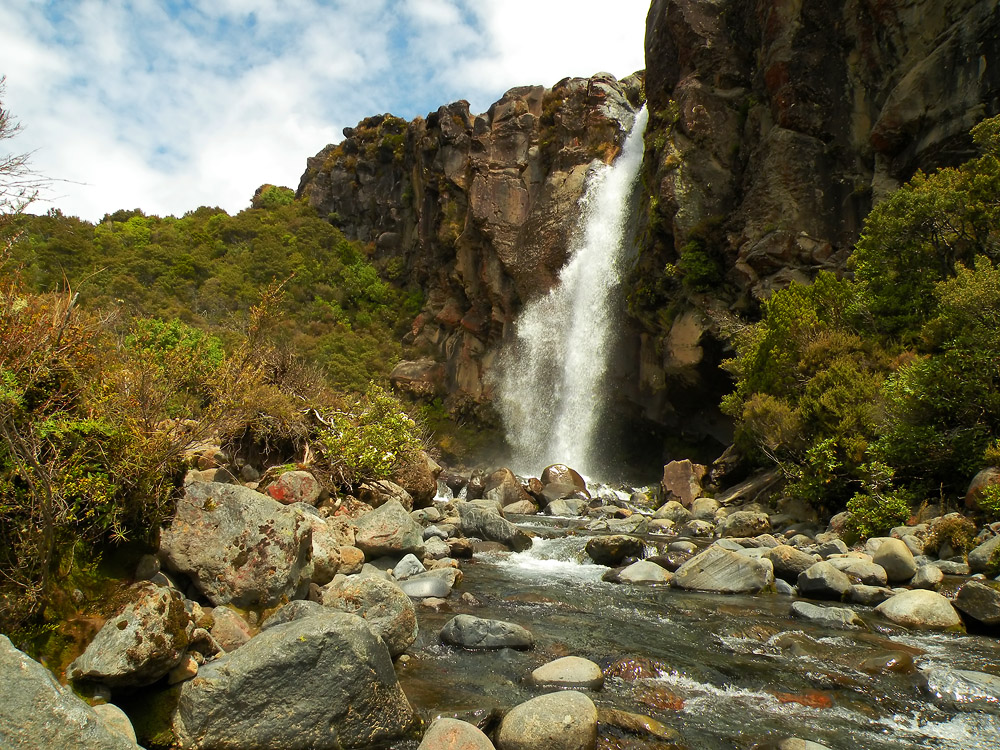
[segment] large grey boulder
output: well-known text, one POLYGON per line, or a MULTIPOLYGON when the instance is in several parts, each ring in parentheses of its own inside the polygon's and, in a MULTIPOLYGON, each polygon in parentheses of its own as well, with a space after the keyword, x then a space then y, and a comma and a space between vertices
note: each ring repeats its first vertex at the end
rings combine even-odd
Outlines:
POLYGON ((411 724, 414 714, 396 679, 391 658, 382 640, 357 616, 333 611, 268 628, 240 649, 202 667, 195 678, 184 683, 172 725, 182 747, 197 750, 280 750, 286 748, 363 748, 399 738, 411 724))
POLYGON ((751 558, 714 545, 682 564, 675 573, 672 584, 677 588, 725 593, 748 593, 762 591, 774 583, 773 567, 769 560, 751 558))
POLYGON ((107 621, 84 651, 67 669, 71 679, 100 682, 111 687, 137 687, 151 684, 165 675, 181 661, 195 628, 178 592, 149 582, 139 582, 128 589, 129 602, 118 614, 107 621))
POLYGON ((137 750, 138 746, 134 741, 109 727, 107 722, 69 689, 59 685, 47 669, 14 647, 6 636, 0 635, 0 672, 4 677, 0 684, 0 747, 6 750, 137 750))
POLYGON ((1000 535, 997 535, 979 545, 970 552, 968 556, 968 564, 972 573, 980 573, 995 574, 1000 564, 1000 535))
POLYGON ((796 582, 799 574, 813 565, 817 560, 811 555, 790 545, 782 544, 767 549, 765 555, 773 564, 775 577, 791 582, 796 582))
POLYGON ((683 524, 691 520, 692 516, 690 511, 677 501, 671 500, 664 504, 654 512, 653 518, 669 520, 678 525, 683 524))
POLYGON ((489 511, 467 502, 456 503, 459 513, 462 531, 467 537, 475 537, 489 541, 494 541, 505 545, 516 551, 522 551, 532 546, 532 539, 527 534, 505 519, 497 512, 489 511))
POLYGON ((280 608, 261 623, 260 630, 264 630, 299 619, 312 616, 321 615, 328 611, 318 602, 307 600, 295 600, 280 608))
POLYGON ((818 606, 804 601, 797 601, 792 603, 791 611, 794 616, 831 627, 846 628, 864 627, 864 623, 855 611, 848 608, 827 606, 827 607, 818 606))
POLYGON ((382 637, 391 655, 396 656, 403 653, 416 639, 418 628, 414 606, 410 598, 397 583, 375 575, 358 575, 349 577, 338 576, 322 590, 322 606, 361 616, 376 634, 382 637))
POLYGON ((565 688, 599 690, 604 685, 604 675, 599 665, 590 660, 576 656, 566 656, 547 663, 533 670, 531 674, 531 682, 536 685, 565 688))
POLYGON ((591 699, 582 693, 575 691, 563 691, 540 696, 519 705, 510 710, 502 721, 496 735, 496 750, 593 750, 596 743, 598 718, 596 707, 591 699))
POLYGON ((877 612, 891 621, 908 628, 941 630, 963 630, 962 621, 957 611, 945 597, 936 592, 919 589, 914 589, 897 594, 876 607, 877 612))
POLYGON ((642 584, 669 584, 673 578, 673 574, 658 564, 647 560, 640 560, 626 567, 618 573, 618 580, 623 583, 642 584))
POLYGON ((215 483, 195 483, 187 486, 169 527, 161 532, 160 555, 169 568, 187 575, 199 591, 215 605, 231 603, 241 608, 273 607, 288 599, 304 598, 313 574, 311 524, 302 514, 266 496, 241 486, 215 483))
POLYGON ((896 583, 909 581, 918 570, 912 552, 902 540, 894 538, 890 538, 883 541, 874 553, 872 559, 873 563, 882 567, 885 571, 889 582, 896 583))
POLYGON ((858 558, 848 557, 830 558, 826 562, 846 574, 852 583, 874 586, 885 586, 888 582, 887 572, 882 566, 870 561, 858 558))
POLYGON ((593 537, 585 544, 585 550, 589 557, 596 563, 612 567, 621 564, 626 557, 638 558, 643 556, 645 545, 643 540, 637 537, 626 535, 606 535, 593 537))
POLYGON ((356 520, 355 546, 361 549, 369 560, 382 556, 391 556, 399 558, 410 552, 420 557, 423 552, 423 528, 397 500, 389 500, 378 508, 365 514, 356 520))
POLYGON ((797 586, 801 596, 828 599, 842 599, 851 589, 851 582, 846 574, 835 567, 828 561, 822 561, 814 564, 800 574, 797 580, 797 586))
POLYGON ((748 511, 736 511, 717 524, 717 531, 721 537, 755 537, 769 532, 771 528, 768 514, 760 512, 748 511))
POLYGON ((417 750, 495 750, 494 746, 487 736, 477 727, 470 723, 456 719, 443 717, 435 719, 426 732, 417 750))
POLYGON ((1000 625, 1000 585, 996 584, 991 585, 983 582, 971 580, 965 583, 959 590, 954 601, 954 607, 982 623, 990 625, 1000 625))
POLYGON ((483 619, 467 615, 458 615, 447 622, 440 634, 441 640, 448 644, 472 650, 509 648, 522 649, 533 648, 534 638, 528 630, 516 624, 498 620, 483 619))

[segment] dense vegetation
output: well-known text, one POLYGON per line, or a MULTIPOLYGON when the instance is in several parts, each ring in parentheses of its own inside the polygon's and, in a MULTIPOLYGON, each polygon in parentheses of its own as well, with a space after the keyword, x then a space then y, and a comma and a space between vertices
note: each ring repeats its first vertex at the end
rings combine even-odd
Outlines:
POLYGON ((53 211, 46 215, 21 217, 22 238, 14 247, 14 260, 20 264, 25 282, 38 292, 64 289, 68 283, 87 308, 126 307, 128 314, 180 320, 225 338, 272 281, 283 282, 283 319, 278 337, 288 350, 322 368, 330 384, 359 391, 371 379, 382 380, 399 357, 403 327, 420 311, 420 292, 402 290, 384 280, 361 244, 350 241, 285 188, 267 186, 255 197, 254 206, 232 217, 220 209, 201 207, 179 218, 147 216, 138 210, 109 213, 97 225, 53 211))
POLYGON ((282 187, 260 190, 251 208, 233 217, 218 209, 201 208, 180 218, 147 216, 137 210, 112 213, 96 225, 52 211, 43 217, 7 213, 0 218, 4 241, 0 248, 0 623, 6 633, 60 601, 57 593, 112 545, 151 540, 175 498, 188 449, 206 440, 280 461, 305 460, 332 492, 352 491, 359 482, 390 476, 422 448, 422 429, 380 385, 400 355, 400 328, 415 314, 420 298, 383 280, 361 246, 350 242, 282 187))
MULTIPOLYGON (((722 406, 737 420, 739 440, 745 448, 780 465, 791 480, 790 491, 832 511, 851 509, 855 532, 865 535, 884 531, 907 518, 917 503, 960 495, 976 470, 1000 459, 1000 268, 1000 117, 979 124, 972 133, 983 154, 959 167, 918 175, 872 210, 852 258, 853 280, 822 272, 811 286, 793 285, 764 301, 761 322, 731 328, 737 356, 728 363, 737 386, 722 406)), ((988 496, 979 504, 989 519, 1000 517, 988 496)))

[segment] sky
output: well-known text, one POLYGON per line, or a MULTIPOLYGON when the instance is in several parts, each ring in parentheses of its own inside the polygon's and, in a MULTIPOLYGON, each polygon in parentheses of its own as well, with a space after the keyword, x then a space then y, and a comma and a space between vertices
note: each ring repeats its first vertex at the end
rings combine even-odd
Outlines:
POLYGON ((179 216, 204 204, 235 212, 247 207, 255 189, 266 182, 296 188, 308 157, 343 138, 342 130, 367 116, 387 112, 412 120, 460 98, 468 100, 474 113, 484 112, 510 87, 529 84, 552 85, 564 77, 609 72, 621 78, 643 67, 643 38, 648 0, 235 0, 9 0, 0 4, 0 75, 7 76, 3 104, 23 127, 17 137, 0 143, 0 154, 31 152, 31 167, 50 182, 47 191, 30 209, 39 213, 53 208, 93 221, 118 209, 140 208, 148 214, 179 216))

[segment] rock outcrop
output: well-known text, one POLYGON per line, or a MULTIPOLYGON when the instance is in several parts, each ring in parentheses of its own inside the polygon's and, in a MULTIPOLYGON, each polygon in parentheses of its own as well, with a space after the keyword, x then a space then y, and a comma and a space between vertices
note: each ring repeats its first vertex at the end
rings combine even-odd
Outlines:
POLYGON ((401 364, 392 375, 395 386, 422 396, 445 396, 452 410, 473 411, 491 397, 485 377, 505 329, 526 300, 549 289, 566 257, 568 237, 590 164, 596 159, 609 162, 619 151, 640 102, 640 77, 633 76, 620 82, 606 73, 589 78, 568 78, 551 87, 523 86, 510 90, 483 115, 471 114, 468 102, 458 101, 410 122, 388 115, 373 116, 344 131, 345 139, 311 157, 297 191, 349 237, 374 244, 376 259, 390 275, 412 280, 426 291, 426 305, 414 322, 409 339, 417 348, 433 352, 435 357, 401 364))

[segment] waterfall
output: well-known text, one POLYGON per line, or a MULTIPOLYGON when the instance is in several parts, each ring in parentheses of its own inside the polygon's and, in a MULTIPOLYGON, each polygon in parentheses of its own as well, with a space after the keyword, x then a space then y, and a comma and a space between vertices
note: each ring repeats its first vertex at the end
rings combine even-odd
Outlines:
POLYGON ((566 463, 584 474, 593 473, 597 427, 605 397, 605 378, 610 360, 622 262, 626 253, 626 229, 630 200, 642 158, 646 111, 644 107, 637 115, 619 158, 610 166, 602 164, 593 169, 580 202, 579 224, 570 245, 568 261, 560 272, 558 281, 546 294, 529 302, 516 321, 514 335, 501 352, 498 366, 497 401, 513 453, 512 464, 515 470, 529 475, 552 463, 566 463))

